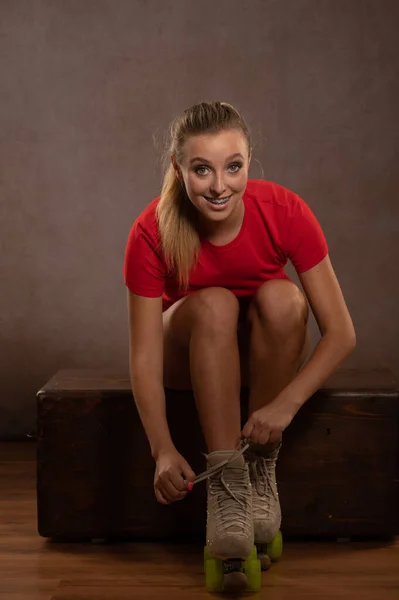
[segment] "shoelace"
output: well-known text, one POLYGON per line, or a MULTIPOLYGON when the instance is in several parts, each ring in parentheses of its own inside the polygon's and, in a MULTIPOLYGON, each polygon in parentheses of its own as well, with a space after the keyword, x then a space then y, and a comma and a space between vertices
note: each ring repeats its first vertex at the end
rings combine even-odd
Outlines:
POLYGON ((194 484, 198 483, 223 470, 225 466, 243 454, 249 447, 249 443, 248 439, 242 439, 237 448, 230 458, 226 459, 204 471, 200 475, 196 476, 194 480, 194 484))
MULTIPOLYGON (((218 523, 219 522, 223 529, 230 528, 237 525, 241 530, 248 526, 245 510, 243 511, 248 504, 248 492, 245 490, 237 490, 233 491, 231 484, 234 480, 227 483, 224 478, 224 466, 219 478, 218 474, 212 476, 212 479, 209 485, 212 494, 215 498, 216 502, 215 516, 218 523)), ((242 474, 245 470, 245 467, 230 467, 238 472, 236 481, 242 481, 242 474)))
POLYGON ((270 502, 273 498, 277 501, 277 496, 272 475, 269 472, 268 461, 273 460, 261 457, 256 457, 256 459, 250 461, 250 468, 255 484, 256 491, 259 497, 266 498, 270 502))

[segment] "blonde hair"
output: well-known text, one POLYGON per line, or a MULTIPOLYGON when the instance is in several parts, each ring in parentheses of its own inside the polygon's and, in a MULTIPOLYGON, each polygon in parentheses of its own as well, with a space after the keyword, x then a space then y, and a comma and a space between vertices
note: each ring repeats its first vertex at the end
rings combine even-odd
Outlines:
POLYGON ((208 133, 216 133, 223 130, 237 129, 242 132, 248 143, 248 152, 251 148, 251 144, 249 130, 244 120, 236 109, 231 105, 225 102, 216 101, 209 103, 202 103, 195 105, 184 111, 182 115, 175 119, 170 126, 168 145, 164 158, 166 170, 163 181, 162 189, 156 213, 160 236, 160 244, 169 270, 176 273, 180 287, 187 288, 191 271, 198 259, 201 242, 197 224, 197 212, 187 195, 183 182, 178 179, 173 165, 170 160, 172 155, 175 159, 177 164, 181 164, 183 157, 183 146, 190 136, 208 133))

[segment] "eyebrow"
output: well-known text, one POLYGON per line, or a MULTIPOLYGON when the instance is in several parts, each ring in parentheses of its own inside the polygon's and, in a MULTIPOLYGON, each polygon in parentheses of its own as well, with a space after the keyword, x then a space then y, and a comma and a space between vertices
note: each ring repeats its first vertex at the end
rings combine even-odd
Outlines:
MULTIPOLYGON (((194 163, 196 161, 202 161, 200 162, 211 164, 211 161, 208 160, 202 157, 196 157, 190 160, 190 164, 194 163)), ((226 162, 228 162, 237 157, 241 157, 243 160, 244 158, 241 153, 235 153, 226 159, 226 162)))

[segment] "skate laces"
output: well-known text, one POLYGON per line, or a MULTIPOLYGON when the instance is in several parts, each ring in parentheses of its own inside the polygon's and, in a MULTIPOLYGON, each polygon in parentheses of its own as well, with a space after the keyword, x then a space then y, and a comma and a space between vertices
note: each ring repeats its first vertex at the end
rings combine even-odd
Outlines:
POLYGON ((275 483, 273 476, 269 471, 270 467, 270 462, 268 465, 267 459, 262 457, 258 457, 250 463, 250 467, 255 483, 255 487, 257 492, 259 496, 265 496, 270 497, 271 493, 276 499, 276 495, 272 483, 275 483))
MULTIPOLYGON (((222 471, 225 466, 243 454, 249 448, 249 443, 247 439, 243 439, 240 443, 237 448, 232 454, 230 458, 226 459, 202 472, 200 475, 196 476, 194 480, 194 484, 198 483, 222 471)), ((203 455, 206 457, 206 454, 203 455)))
POLYGON ((269 457, 264 457, 252 454, 248 460, 250 469, 251 481, 254 485, 256 492, 254 499, 254 508, 259 508, 256 506, 258 503, 262 504, 266 501, 270 507, 273 500, 277 501, 278 499, 277 487, 275 477, 275 466, 277 458, 275 449, 269 457))
POLYGON ((233 461, 244 454, 250 445, 248 439, 243 439, 230 457, 212 466, 196 477, 194 484, 209 478, 209 491, 216 501, 215 512, 216 521, 224 530, 233 526, 238 526, 240 530, 249 529, 247 511, 241 509, 249 507, 249 500, 251 497, 248 491, 250 483, 248 478, 249 485, 245 485, 243 476, 246 470, 246 465, 229 467, 228 471, 229 475, 226 482, 225 473, 226 467, 233 461))
POLYGON ((209 483, 209 491, 216 501, 215 512, 215 517, 218 525, 225 530, 228 528, 237 527, 241 530, 248 528, 248 515, 249 501, 251 497, 249 477, 247 484, 245 481, 246 464, 242 466, 224 467, 222 471, 211 476, 209 483), (227 467, 228 469, 228 477, 226 482, 225 476, 227 467))

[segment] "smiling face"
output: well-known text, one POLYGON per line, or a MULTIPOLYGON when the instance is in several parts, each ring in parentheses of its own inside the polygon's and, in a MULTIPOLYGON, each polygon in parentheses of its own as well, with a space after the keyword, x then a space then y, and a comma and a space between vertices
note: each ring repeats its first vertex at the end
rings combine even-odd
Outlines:
POLYGON ((199 212, 204 222, 214 226, 218 223, 227 225, 235 222, 243 210, 242 197, 247 185, 250 160, 247 140, 239 129, 222 130, 217 133, 197 135, 189 137, 183 147, 183 158, 179 166, 173 157, 172 159, 178 177, 184 181, 185 186, 188 197, 199 212))

